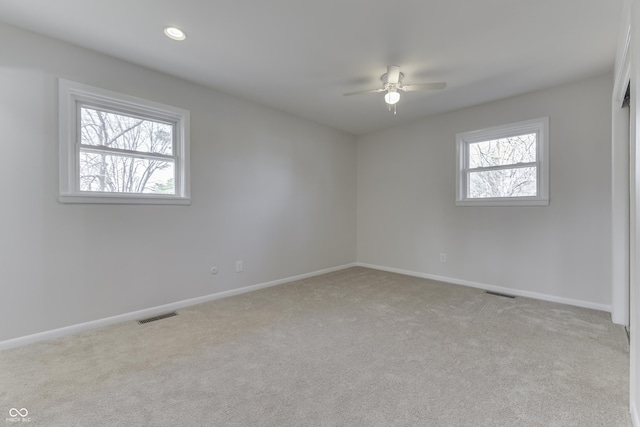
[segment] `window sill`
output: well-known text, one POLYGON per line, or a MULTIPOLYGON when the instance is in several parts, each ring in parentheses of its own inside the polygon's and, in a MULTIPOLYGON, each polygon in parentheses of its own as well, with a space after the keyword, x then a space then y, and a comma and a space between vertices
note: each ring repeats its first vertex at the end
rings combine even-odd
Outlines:
POLYGON ((179 197, 175 196, 142 195, 138 194, 133 195, 113 194, 77 194, 60 194, 59 199, 59 203, 70 204, 125 204, 148 205, 191 205, 190 198, 179 197))
POLYGON ((529 198, 506 198, 504 199, 480 199, 458 200, 455 203, 456 206, 473 206, 480 207, 503 206, 525 207, 526 206, 549 206, 549 199, 529 198))

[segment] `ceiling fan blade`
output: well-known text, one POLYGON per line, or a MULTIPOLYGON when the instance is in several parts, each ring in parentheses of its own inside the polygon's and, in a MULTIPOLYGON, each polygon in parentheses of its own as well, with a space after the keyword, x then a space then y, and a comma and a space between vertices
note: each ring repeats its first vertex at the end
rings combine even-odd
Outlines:
POLYGON ((389 65, 387 69, 387 83, 392 84, 396 84, 399 82, 400 76, 400 67, 395 65, 389 65))
POLYGON ((444 82, 440 82, 438 83, 416 84, 403 85, 403 86, 398 89, 400 89, 404 91, 414 91, 434 89, 442 89, 446 87, 446 83, 444 82))
POLYGON ((380 89, 375 89, 359 91, 347 93, 343 94, 343 96, 349 96, 362 94, 371 93, 377 93, 382 92, 386 89, 382 88, 378 88, 380 89))

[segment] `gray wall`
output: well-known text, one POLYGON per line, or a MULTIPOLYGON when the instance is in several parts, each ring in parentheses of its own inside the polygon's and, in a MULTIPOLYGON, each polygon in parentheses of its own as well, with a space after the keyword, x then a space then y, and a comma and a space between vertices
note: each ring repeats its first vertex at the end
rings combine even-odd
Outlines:
POLYGON ((366 135, 358 138, 358 262, 383 267, 442 277, 453 281, 495 286, 546 296, 550 299, 607 309, 611 303, 610 275, 611 167, 611 109, 612 75, 596 78, 416 121, 408 125, 366 135), (455 207, 455 134, 544 116, 550 116, 550 205, 546 207, 455 207), (448 263, 439 263, 440 252, 448 253, 448 263))
POLYGON ((356 256, 356 139, 351 135, 115 59, 0 24, 0 124, 3 152, 0 179, 5 191, 0 213, 0 256, 1 260, 0 341, 192 298, 353 263, 356 256), (58 203, 57 77, 60 77, 191 110, 191 206, 66 205, 58 203), (235 260, 244 260, 244 273, 234 273, 235 260), (221 270, 215 277, 208 272, 214 264, 221 270))

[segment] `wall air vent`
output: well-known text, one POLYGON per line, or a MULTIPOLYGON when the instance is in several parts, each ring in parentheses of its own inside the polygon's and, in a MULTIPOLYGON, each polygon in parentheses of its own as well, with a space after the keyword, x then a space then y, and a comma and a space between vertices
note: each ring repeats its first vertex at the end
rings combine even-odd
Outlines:
POLYGON ((171 313, 167 313, 148 318, 140 320, 138 320, 138 324, 142 325, 148 323, 167 318, 175 316, 177 316, 177 312, 169 312, 171 313))
POLYGON ((505 294, 497 292, 485 290, 484 293, 495 296, 505 297, 506 298, 515 299, 516 297, 517 296, 505 294))

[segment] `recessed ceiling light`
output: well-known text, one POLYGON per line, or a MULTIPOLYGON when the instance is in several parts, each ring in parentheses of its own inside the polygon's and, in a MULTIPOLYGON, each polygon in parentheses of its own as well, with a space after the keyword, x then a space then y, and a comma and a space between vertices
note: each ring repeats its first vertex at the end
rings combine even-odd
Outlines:
POLYGON ((164 30, 164 34, 168 37, 174 40, 181 41, 186 39, 186 34, 181 30, 175 27, 166 27, 164 30))

